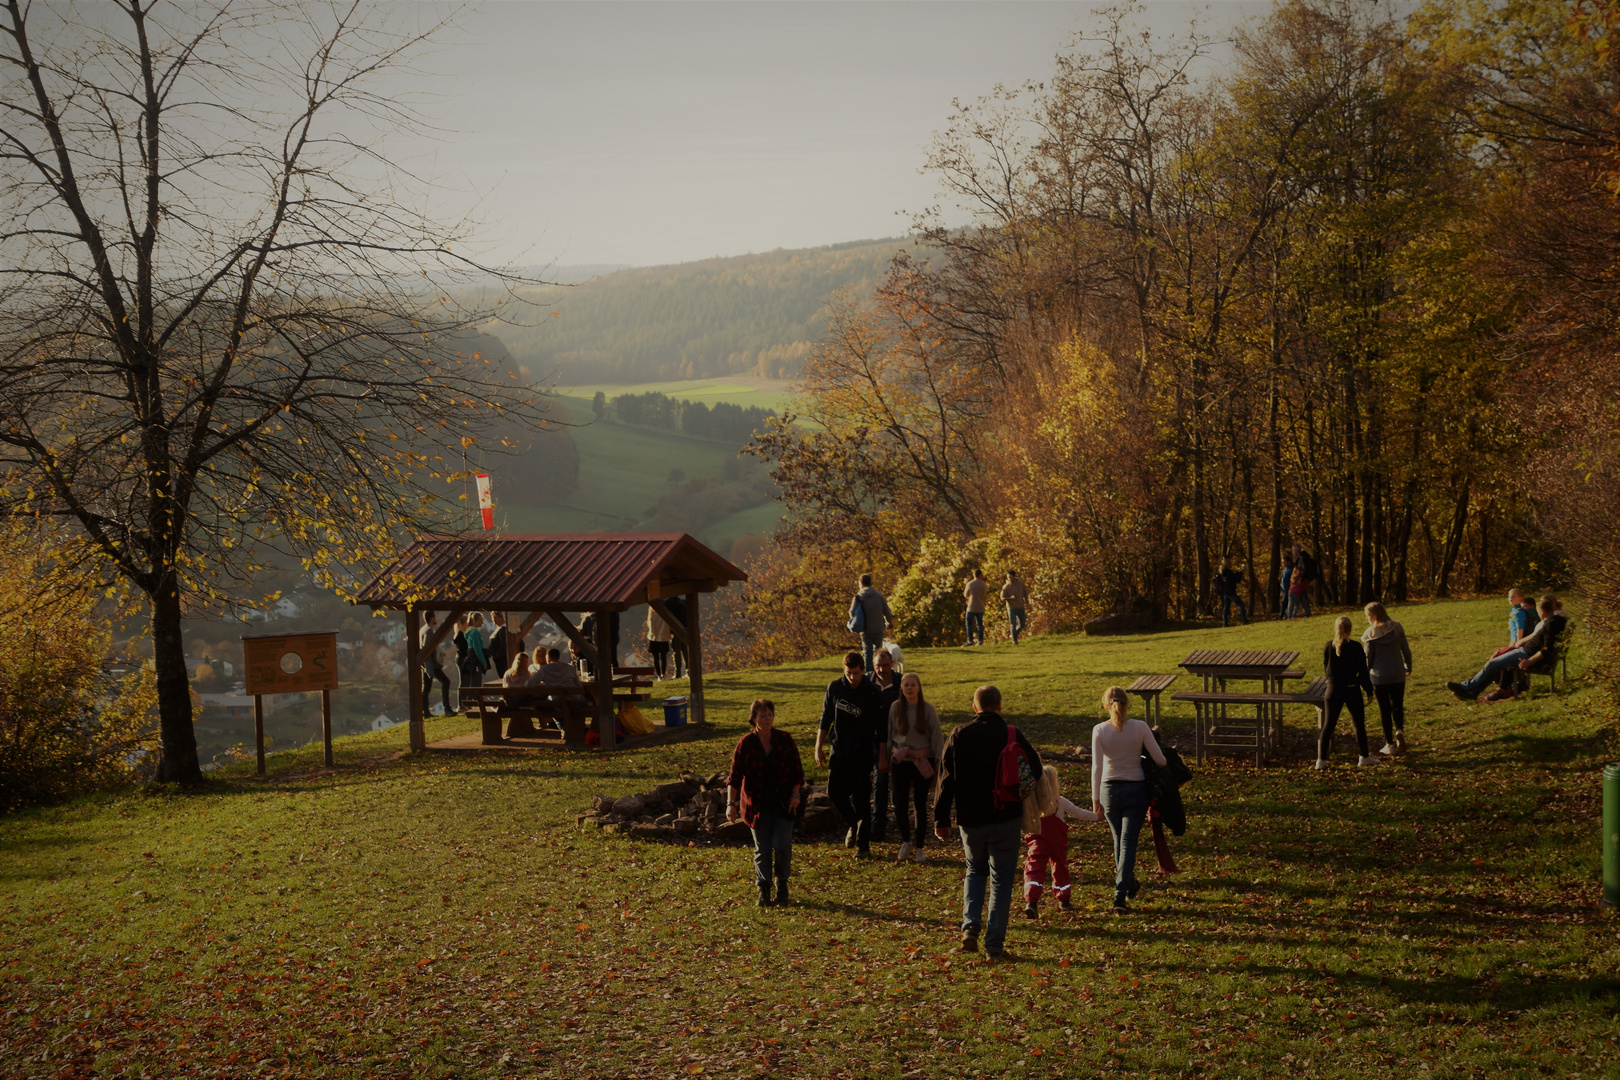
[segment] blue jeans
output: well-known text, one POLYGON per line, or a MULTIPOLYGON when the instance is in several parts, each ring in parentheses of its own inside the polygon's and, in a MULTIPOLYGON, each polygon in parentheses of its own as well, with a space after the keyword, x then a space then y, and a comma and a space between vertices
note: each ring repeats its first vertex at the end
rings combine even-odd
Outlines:
POLYGON ((1462 684, 1465 691, 1469 696, 1476 696, 1505 669, 1516 667, 1528 654, 1522 649, 1516 648, 1488 660, 1477 674, 1462 684))
POLYGON ((962 930, 978 932, 984 925, 986 950, 993 954, 1002 951, 1006 934, 1012 889, 1022 852, 1021 821, 1016 819, 1009 822, 959 828, 966 857, 966 872, 964 880, 962 930), (987 924, 981 921, 986 894, 987 877, 990 890, 990 908, 987 924))
POLYGON ((773 856, 775 878, 786 880, 790 872, 794 819, 767 812, 760 812, 757 825, 752 828, 757 886, 763 889, 769 887, 773 874, 773 856))
POLYGON ((882 647, 883 639, 881 632, 875 637, 863 634, 863 642, 865 669, 866 677, 871 677, 874 670, 874 653, 882 647))
POLYGON ((1027 624, 1025 609, 1010 607, 1007 610, 1012 639, 1015 644, 1018 642, 1019 636, 1027 624))
POLYGON ((1115 892, 1115 904, 1123 903, 1138 884, 1135 872, 1138 840, 1150 803, 1149 787, 1146 781, 1124 781, 1114 780, 1103 784, 1102 799, 1105 815, 1113 836, 1116 869, 1115 892))
POLYGON ((1222 626, 1229 625, 1229 617, 1231 606, 1235 603, 1238 607, 1242 621, 1247 624, 1249 620, 1246 605, 1240 596, 1233 594, 1222 594, 1222 626))
POLYGON ((975 643, 975 633, 977 633, 977 640, 979 644, 983 644, 985 640, 984 619, 982 612, 968 612, 965 617, 967 644, 971 646, 975 643))

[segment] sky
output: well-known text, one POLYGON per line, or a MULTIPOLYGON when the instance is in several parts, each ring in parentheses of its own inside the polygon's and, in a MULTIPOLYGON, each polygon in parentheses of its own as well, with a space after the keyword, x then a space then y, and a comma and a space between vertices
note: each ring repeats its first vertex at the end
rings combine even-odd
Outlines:
MULTIPOLYGON (((969 101, 995 88, 1045 78, 1064 43, 1097 27, 1094 3, 954 2, 516 2, 487 3, 468 14, 461 32, 426 59, 445 137, 434 164, 449 201, 475 206, 491 258, 518 264, 659 264, 906 234, 911 213, 938 202, 936 186, 919 171, 933 134, 947 124, 953 97, 969 101)), ((1216 32, 1270 9, 1265 1, 1163 2, 1146 3, 1142 20, 1158 32, 1179 32, 1194 18, 1216 32)))

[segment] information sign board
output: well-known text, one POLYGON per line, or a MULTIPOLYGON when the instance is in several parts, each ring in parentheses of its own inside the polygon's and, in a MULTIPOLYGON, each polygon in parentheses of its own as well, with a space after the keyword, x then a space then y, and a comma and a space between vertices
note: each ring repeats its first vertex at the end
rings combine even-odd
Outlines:
POLYGON ((245 692, 252 695, 290 693, 336 689, 338 685, 336 631, 298 634, 243 636, 245 692))

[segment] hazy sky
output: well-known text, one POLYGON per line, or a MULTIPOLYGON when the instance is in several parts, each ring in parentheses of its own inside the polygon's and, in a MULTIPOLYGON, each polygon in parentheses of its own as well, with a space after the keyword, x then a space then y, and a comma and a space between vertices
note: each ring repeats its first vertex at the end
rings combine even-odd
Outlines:
MULTIPOLYGON (((452 133, 438 166, 449 182, 486 196, 480 210, 500 257, 528 262, 652 264, 903 234, 909 212, 936 202, 934 184, 919 173, 927 144, 948 118, 952 97, 970 100, 995 87, 1046 77, 1063 42, 1097 25, 1092 2, 891 3, 495 2, 483 6, 467 21, 467 35, 432 57, 428 66, 447 72, 441 114, 452 133)), ((1266 2, 1147 3, 1145 20, 1159 30, 1181 30, 1195 15, 1214 30, 1270 9, 1266 2)))

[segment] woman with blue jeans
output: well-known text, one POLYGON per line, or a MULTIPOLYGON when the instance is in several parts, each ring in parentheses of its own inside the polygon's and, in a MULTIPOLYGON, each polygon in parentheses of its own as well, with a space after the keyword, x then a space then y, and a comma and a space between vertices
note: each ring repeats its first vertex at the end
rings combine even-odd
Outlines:
POLYGON ((788 879, 790 872, 793 824, 798 812, 804 776, 801 757, 790 734, 774 731, 774 704, 766 699, 755 699, 750 710, 750 732, 741 738, 734 751, 728 783, 727 819, 731 821, 743 820, 753 832, 758 906, 772 906, 771 884, 774 871, 777 888, 774 905, 784 907, 789 905, 788 879))
POLYGON ((1150 728, 1144 721, 1127 717, 1128 693, 1117 685, 1106 690, 1101 701, 1110 719, 1094 726, 1092 749, 1092 786, 1094 809, 1108 821, 1113 837, 1116 870, 1114 908, 1116 914, 1130 911, 1127 900, 1136 896, 1140 888, 1135 872, 1138 839, 1151 802, 1151 793, 1140 760, 1145 752, 1161 767, 1167 761, 1150 728))

